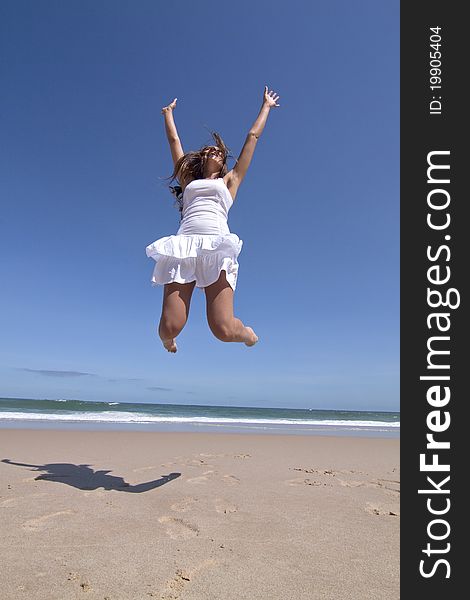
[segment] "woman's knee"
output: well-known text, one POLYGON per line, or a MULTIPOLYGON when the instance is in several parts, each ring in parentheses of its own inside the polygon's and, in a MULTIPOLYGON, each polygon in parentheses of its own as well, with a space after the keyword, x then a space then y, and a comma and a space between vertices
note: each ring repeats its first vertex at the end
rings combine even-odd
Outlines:
POLYGON ((227 321, 210 321, 209 326, 214 336, 221 341, 228 342, 232 340, 233 336, 233 328, 231 324, 227 321))
POLYGON ((160 320, 158 332, 161 338, 166 339, 173 338, 177 336, 181 331, 186 323, 186 319, 178 318, 162 315, 160 320))

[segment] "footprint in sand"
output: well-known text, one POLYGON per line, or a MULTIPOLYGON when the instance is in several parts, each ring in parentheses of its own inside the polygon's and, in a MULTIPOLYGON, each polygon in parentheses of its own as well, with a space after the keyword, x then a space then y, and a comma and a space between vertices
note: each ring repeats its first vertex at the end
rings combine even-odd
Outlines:
MULTIPOLYGON (((361 487, 380 489, 395 495, 400 494, 400 482, 397 480, 382 479, 366 480, 367 479, 358 480, 349 478, 345 479, 336 476, 339 475, 345 476, 357 475, 367 475, 367 473, 356 470, 341 470, 310 468, 299 467, 292 470, 310 474, 314 474, 318 476, 321 481, 333 481, 344 487, 354 488, 361 487)), ((304 483, 311 485, 321 485, 321 483, 314 480, 312 481, 305 478, 304 483)), ((300 484, 303 480, 299 479, 288 480, 286 483, 294 485, 296 482, 300 484)), ((329 486, 333 484, 328 483, 329 486)))
POLYGON ((27 496, 18 496, 0 501, 0 507, 5 507, 13 505, 15 505, 15 502, 19 502, 23 500, 25 498, 29 499, 34 498, 39 498, 44 497, 48 495, 46 492, 41 492, 37 493, 31 494, 27 496))
POLYGON ((39 531, 44 529, 47 525, 49 520, 61 515, 69 515, 74 514, 75 511, 69 510, 60 511, 42 516, 37 518, 31 519, 22 524, 22 528, 27 531, 39 531))
POLYGON ((374 515, 381 516, 399 517, 400 515, 399 511, 392 508, 387 507, 382 504, 367 502, 365 508, 366 512, 374 515))
POLYGON ((294 468, 291 470, 298 471, 310 474, 325 475, 336 476, 337 472, 330 469, 325 469, 305 468, 294 468))
POLYGON ((376 482, 377 486, 382 488, 385 490, 392 492, 396 494, 400 494, 400 481, 396 480, 382 479, 377 479, 376 482))
POLYGON ((214 466, 210 464, 205 460, 200 458, 199 458, 195 458, 197 459, 188 459, 182 463, 184 466, 195 467, 202 467, 205 468, 214 466))
POLYGON ((322 475, 332 476, 334 477, 338 474, 366 474, 362 471, 350 470, 334 470, 330 468, 327 469, 323 468, 314 468, 299 467, 291 469, 297 471, 308 473, 322 475))
POLYGON ((178 512, 184 512, 191 509, 193 505, 197 502, 198 502, 198 499, 193 497, 186 497, 180 501, 175 503, 171 506, 171 510, 178 512))
POLYGON ((217 561, 213 559, 208 559, 197 565, 191 568, 181 569, 177 569, 174 576, 166 582, 165 587, 160 596, 160 600, 179 600, 186 587, 194 578, 200 572, 208 568, 217 564, 217 561))
POLYGON ((223 482, 229 485, 236 485, 240 483, 240 479, 233 475, 224 475, 222 479, 223 482))
POLYGON ((12 505, 13 503, 13 506, 18 499, 19 498, 12 498, 4 500, 3 499, 0 503, 1 508, 2 507, 6 507, 12 505))
POLYGON ((300 477, 301 478, 296 478, 284 481, 286 484, 291 486, 300 485, 311 486, 320 487, 318 486, 327 487, 325 486, 331 487, 333 483, 328 483, 323 481, 319 481, 312 478, 308 478, 300 477))
POLYGON ((400 495, 400 482, 393 480, 378 479, 370 481, 362 480, 363 481, 348 480, 338 479, 339 483, 343 486, 348 487, 362 487, 379 489, 385 491, 385 492, 395 496, 400 495))
POLYGON ((351 487, 351 488, 367 486, 367 482, 365 481, 348 480, 338 479, 338 483, 339 482, 341 486, 346 487, 351 487))
POLYGON ((87 592, 92 590, 92 587, 90 583, 86 582, 81 582, 80 585, 81 589, 85 592, 87 592))
POLYGON ((215 508, 218 513, 224 514, 228 514, 232 513, 237 512, 238 508, 239 507, 221 498, 216 498, 214 501, 215 508))
MULTIPOLYGON (((336 471, 332 469, 310 468, 298 467, 300 468, 293 468, 292 470, 314 475, 319 476, 320 481, 305 479, 305 483, 312 485, 327 485, 330 487, 334 484, 331 482, 336 482, 343 486, 352 487, 358 487, 362 485, 363 481, 347 481, 336 477, 339 474, 354 473, 354 471, 336 471)), ((294 479, 287 481, 293 484, 296 480, 294 479)), ((301 483, 300 477, 297 481, 301 483)))
MULTIPOLYGON (((87 592, 92 590, 92 587, 90 583, 86 581, 83 581, 79 584, 82 591, 87 592)), ((72 581, 76 581, 82 577, 76 572, 69 572, 68 577, 67 575, 67 580, 72 581)))
POLYGON ((158 519, 158 521, 166 526, 166 533, 173 539, 187 539, 193 537, 199 536, 199 531, 198 527, 182 519, 168 516, 163 516, 158 519))
POLYGON ((209 468, 214 467, 206 460, 213 458, 219 458, 225 456, 222 454, 216 454, 200 453, 198 454, 192 455, 192 458, 185 457, 179 456, 174 458, 173 462, 162 463, 161 466, 166 467, 174 467, 175 465, 182 466, 209 468))
POLYGON ((216 472, 212 470, 209 470, 204 472, 201 476, 194 477, 187 479, 187 482, 193 484, 205 484, 208 480, 210 475, 211 475, 216 472))

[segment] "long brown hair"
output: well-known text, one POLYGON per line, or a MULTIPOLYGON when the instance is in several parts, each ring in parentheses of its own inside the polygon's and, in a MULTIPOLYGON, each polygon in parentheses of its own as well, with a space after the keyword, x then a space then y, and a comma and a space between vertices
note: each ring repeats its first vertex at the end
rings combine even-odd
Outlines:
POLYGON ((227 160, 230 155, 229 149, 225 144, 220 135, 216 132, 211 133, 215 143, 214 145, 206 145, 196 151, 190 151, 183 155, 175 164, 173 172, 169 178, 171 183, 177 179, 178 183, 176 186, 169 185, 170 191, 176 198, 176 203, 178 208, 182 213, 183 203, 183 192, 182 183, 186 185, 190 182, 196 179, 203 179, 207 157, 206 153, 215 146, 223 153, 223 165, 218 177, 223 177, 228 173, 227 160))

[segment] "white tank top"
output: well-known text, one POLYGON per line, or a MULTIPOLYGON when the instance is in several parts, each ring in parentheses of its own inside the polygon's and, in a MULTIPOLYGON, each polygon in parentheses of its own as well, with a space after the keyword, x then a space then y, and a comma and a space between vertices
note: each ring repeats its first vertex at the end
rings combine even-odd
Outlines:
POLYGON ((227 221, 229 211, 233 203, 231 195, 223 179, 197 179, 190 182, 184 190, 183 201, 182 220, 177 235, 181 234, 186 235, 197 234, 202 235, 207 234, 224 235, 230 233, 227 221))

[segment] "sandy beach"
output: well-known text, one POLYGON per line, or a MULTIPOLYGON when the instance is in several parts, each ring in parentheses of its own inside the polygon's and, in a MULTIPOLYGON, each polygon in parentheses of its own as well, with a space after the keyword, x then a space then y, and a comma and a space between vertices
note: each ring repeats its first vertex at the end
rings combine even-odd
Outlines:
POLYGON ((297 600, 386 600, 399 599, 399 440, 378 438, 274 435, 1 429, 0 434, 0 486, 2 577, 0 596, 3 600, 24 599, 33 600, 147 600, 238 600, 242 599, 297 600))

